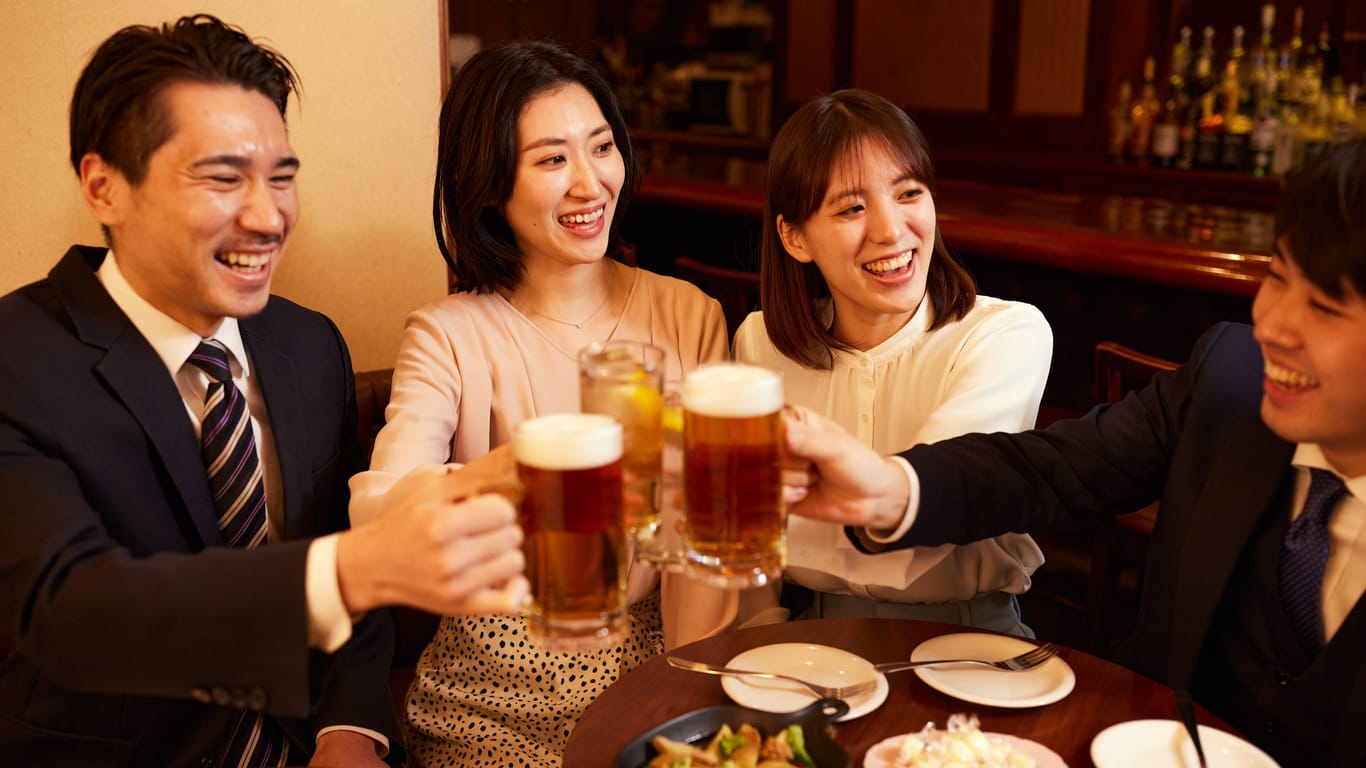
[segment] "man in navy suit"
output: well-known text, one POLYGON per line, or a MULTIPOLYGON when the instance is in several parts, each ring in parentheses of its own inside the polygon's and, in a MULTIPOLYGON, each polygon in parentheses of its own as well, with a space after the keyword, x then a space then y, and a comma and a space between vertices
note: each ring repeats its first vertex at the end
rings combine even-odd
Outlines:
POLYGON ((1325 159, 1290 179, 1277 212, 1277 250, 1253 304, 1253 325, 1220 324, 1203 335, 1186 364, 1119 402, 1044 430, 1012 435, 972 435, 912 449, 884 460, 815 414, 793 410, 787 419, 789 450, 812 463, 812 485, 791 488, 792 513, 845 524, 851 540, 866 551, 973 541, 1009 531, 1026 533, 1138 509, 1160 498, 1161 506, 1149 551, 1137 629, 1123 651, 1132 668, 1177 688, 1191 688, 1196 698, 1286 765, 1362 766, 1366 759, 1366 599, 1366 311, 1366 141, 1336 147, 1325 159))
POLYGON ((0 627, 16 644, 0 670, 0 765, 13 766, 381 765, 401 752, 386 682, 393 642, 383 605, 406 603, 439 613, 516 609, 526 590, 514 511, 508 500, 490 495, 459 502, 460 475, 428 476, 395 495, 382 524, 347 530, 347 480, 363 461, 355 437, 354 380, 346 345, 328 318, 270 294, 270 281, 299 213, 295 182, 300 163, 289 144, 283 115, 296 78, 287 60, 215 18, 195 15, 161 27, 129 26, 102 43, 79 78, 70 108, 71 156, 85 202, 106 233, 108 248, 73 247, 45 279, 0 298, 0 627), (243 508, 253 510, 250 546, 227 534, 243 508), (222 477, 247 479, 242 494, 218 492, 222 477), (227 416, 210 428, 210 402, 231 402, 227 416), (224 356, 218 368, 200 365, 207 346, 224 356), (220 432, 231 436, 220 454, 209 453, 220 432))

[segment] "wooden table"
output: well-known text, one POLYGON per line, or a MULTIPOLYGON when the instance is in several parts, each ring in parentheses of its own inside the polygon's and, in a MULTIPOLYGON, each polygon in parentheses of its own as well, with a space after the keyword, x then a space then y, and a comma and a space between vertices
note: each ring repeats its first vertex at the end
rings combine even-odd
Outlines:
MULTIPOLYGON (((970 711, 978 714, 984 731, 1008 733, 1037 741, 1056 751, 1072 768, 1090 767, 1089 744, 1097 733, 1115 723, 1143 718, 1175 719, 1171 688, 1080 650, 1062 648, 1060 655, 1076 673, 1076 685, 1071 695, 1053 704, 1031 709, 1002 709, 967 703, 940 693, 923 683, 913 671, 889 674, 890 692, 886 702, 874 712, 838 725, 836 739, 848 750, 853 768, 861 767, 865 751, 887 737, 920 729, 928 720, 943 725, 950 714, 970 711)), ((672 718, 702 707, 732 703, 721 689, 720 678, 674 669, 659 655, 612 684, 587 710, 568 739, 564 768, 597 768, 609 764, 621 748, 640 734, 672 718)), ((781 623, 731 632, 680 647, 672 654, 720 665, 742 651, 771 643, 804 642, 833 646, 855 653, 875 663, 907 659, 918 644, 938 635, 965 631, 961 626, 888 619, 827 619, 781 623)), ((1232 732, 1229 726, 1202 708, 1198 714, 1201 723, 1232 732)))

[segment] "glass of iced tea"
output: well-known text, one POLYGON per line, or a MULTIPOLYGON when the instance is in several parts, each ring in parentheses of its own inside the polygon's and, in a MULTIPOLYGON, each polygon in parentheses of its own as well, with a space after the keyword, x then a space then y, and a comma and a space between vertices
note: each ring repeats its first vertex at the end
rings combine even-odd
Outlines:
POLYGON ((525 537, 526 573, 531 585, 528 627, 530 636, 543 646, 556 651, 581 651, 611 646, 623 642, 627 618, 627 575, 630 562, 622 522, 622 427, 610 417, 593 414, 559 414, 530 418, 513 429, 513 450, 524 491, 519 511, 525 537))
POLYGON ((782 501, 781 470, 784 438, 779 414, 784 401, 781 375, 760 367, 730 363, 701 366, 685 375, 682 389, 684 460, 685 519, 684 526, 688 570, 705 582, 728 587, 758 586, 780 577, 785 563, 785 511, 782 501))
POLYGON ((664 401, 663 397, 664 353, 662 349, 644 342, 614 341, 604 344, 592 344, 579 352, 581 410, 585 413, 605 414, 617 420, 623 427, 623 465, 627 478, 626 490, 632 498, 625 508, 624 527, 634 540, 637 560, 654 566, 656 550, 650 546, 660 526, 660 485, 664 439, 663 423, 664 401))

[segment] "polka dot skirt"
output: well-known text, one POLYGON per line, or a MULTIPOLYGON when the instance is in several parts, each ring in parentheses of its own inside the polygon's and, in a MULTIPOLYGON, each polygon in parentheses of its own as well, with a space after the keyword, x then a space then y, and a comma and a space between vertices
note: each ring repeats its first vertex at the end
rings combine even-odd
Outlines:
POLYGON ((581 653, 551 653, 527 639, 525 620, 510 616, 444 617, 435 636, 419 660, 415 680, 407 695, 405 733, 411 765, 429 768, 515 767, 555 768, 560 765, 567 737, 584 710, 608 684, 663 650, 663 634, 657 593, 631 606, 627 638, 621 647, 581 653))

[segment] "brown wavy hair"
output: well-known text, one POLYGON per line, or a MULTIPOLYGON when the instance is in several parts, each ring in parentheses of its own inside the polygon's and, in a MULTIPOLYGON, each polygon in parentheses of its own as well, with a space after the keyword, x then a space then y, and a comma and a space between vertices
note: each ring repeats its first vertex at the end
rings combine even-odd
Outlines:
MULTIPOLYGON (((780 215, 789 226, 800 227, 818 210, 826 195, 834 167, 865 142, 875 142, 904 163, 905 170, 926 186, 932 198, 937 199, 935 175, 926 139, 907 113, 881 96, 862 89, 846 89, 806 102, 780 129, 771 146, 765 178, 765 207, 760 249, 761 302, 767 334, 776 348, 785 356, 806 367, 825 371, 833 367, 833 350, 850 348, 819 321, 818 303, 830 295, 830 288, 814 263, 800 263, 787 252, 778 233, 777 219, 780 215)), ((975 279, 949 253, 936 226, 931 263, 925 289, 934 311, 931 330, 962 318, 976 303, 975 279)))

